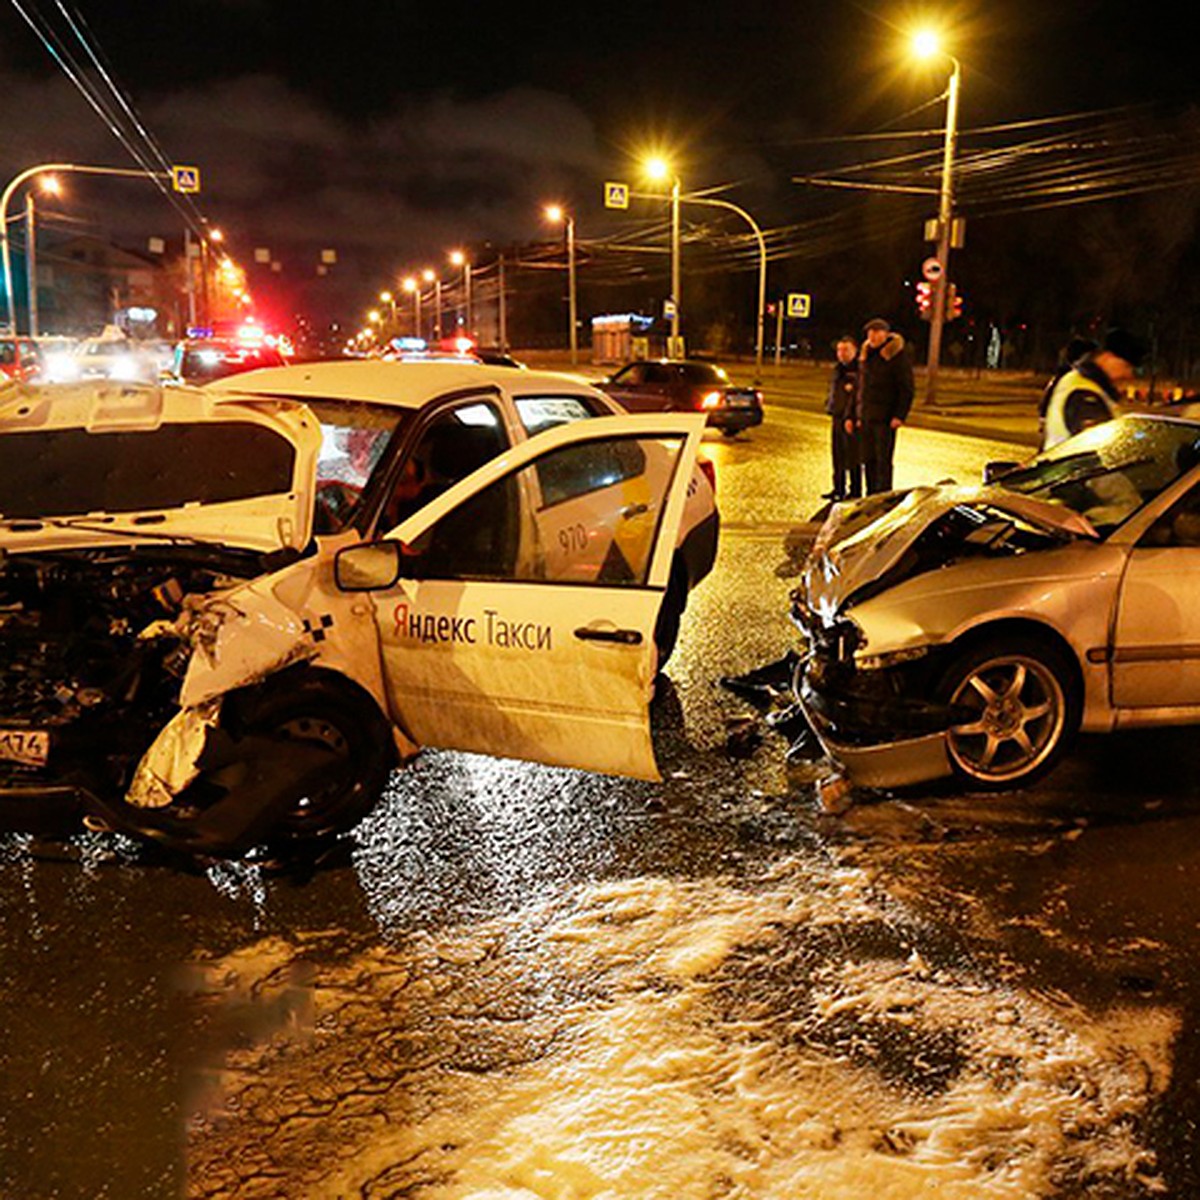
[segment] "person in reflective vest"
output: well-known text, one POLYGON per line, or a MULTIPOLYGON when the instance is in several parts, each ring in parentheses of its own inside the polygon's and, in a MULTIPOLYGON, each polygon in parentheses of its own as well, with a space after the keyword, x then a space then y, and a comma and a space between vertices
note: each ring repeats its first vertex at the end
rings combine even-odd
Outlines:
POLYGON ((1121 386, 1132 379, 1146 357, 1147 348, 1142 339, 1124 329, 1111 329, 1105 336, 1100 348, 1082 358, 1057 381, 1046 403, 1042 426, 1042 449, 1046 450, 1089 427, 1111 419, 1120 414, 1121 386))

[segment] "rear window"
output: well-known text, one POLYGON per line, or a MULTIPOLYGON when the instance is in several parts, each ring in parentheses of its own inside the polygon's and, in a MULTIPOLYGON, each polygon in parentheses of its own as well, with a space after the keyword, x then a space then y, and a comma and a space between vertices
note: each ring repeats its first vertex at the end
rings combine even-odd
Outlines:
POLYGON ((680 369, 684 380, 689 384, 702 386, 707 385, 720 385, 728 382, 728 376, 723 369, 712 364, 690 362, 682 365, 680 369))
POLYGON ((527 433, 532 436, 545 430, 593 417, 598 414, 582 398, 571 396, 527 396, 516 398, 514 402, 520 419, 527 433))
POLYGON ((270 430, 247 422, 214 424, 171 424, 152 431, 91 433, 76 428, 0 435, 0 519, 33 519, 85 514, 158 511, 195 503, 209 504, 240 500, 259 495, 288 493, 292 486, 295 452, 291 442, 270 430))

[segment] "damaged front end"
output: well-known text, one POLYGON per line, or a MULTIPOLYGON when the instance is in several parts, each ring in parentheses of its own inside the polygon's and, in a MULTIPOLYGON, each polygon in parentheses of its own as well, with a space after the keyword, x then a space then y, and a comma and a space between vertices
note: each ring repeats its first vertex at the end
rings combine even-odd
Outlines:
POLYGON ((40 829, 77 818, 97 798, 123 796, 148 746, 175 715, 191 648, 175 629, 185 594, 214 590, 262 567, 257 554, 154 545, 132 548, 0 555, 0 828, 40 829))
POLYGON ((970 564, 969 568, 1063 545, 1070 533, 1038 523, 1028 504, 1020 514, 999 506, 995 494, 963 489, 923 488, 835 508, 817 538, 790 599, 790 616, 804 638, 806 652, 794 680, 794 693, 828 757, 855 785, 888 789, 933 781, 953 774, 947 744, 949 730, 972 716, 950 704, 941 683, 955 653, 950 622, 940 623, 941 604, 930 604, 928 586, 920 604, 910 603, 903 585, 970 564))
POLYGON ((855 661, 854 650, 862 641, 861 630, 847 618, 824 624, 814 617, 800 588, 791 593, 791 616, 809 647, 795 675, 794 693, 826 754, 855 784, 873 788, 898 787, 932 780, 951 774, 945 734, 956 718, 952 707, 928 699, 943 656, 930 649, 913 650, 862 665, 855 661))

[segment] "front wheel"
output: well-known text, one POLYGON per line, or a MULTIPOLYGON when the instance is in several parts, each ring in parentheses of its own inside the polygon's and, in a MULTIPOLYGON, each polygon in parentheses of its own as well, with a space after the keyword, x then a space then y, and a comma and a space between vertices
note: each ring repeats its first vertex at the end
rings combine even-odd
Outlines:
POLYGON ((947 749, 955 774, 977 786, 995 790, 1020 787, 1047 773, 1058 762, 1078 730, 1081 716, 1080 689, 1068 657, 1054 646, 1037 638, 1017 636, 984 641, 963 653, 944 674, 938 690, 942 698, 958 711, 959 720, 947 730, 947 749))
POLYGON ((281 673, 238 699, 233 718, 241 735, 254 735, 285 746, 297 742, 328 756, 329 769, 311 794, 300 796, 277 820, 267 837, 276 847, 323 839, 352 828, 373 808, 388 779, 396 758, 391 726, 369 694, 336 673, 320 668, 305 667, 281 673))

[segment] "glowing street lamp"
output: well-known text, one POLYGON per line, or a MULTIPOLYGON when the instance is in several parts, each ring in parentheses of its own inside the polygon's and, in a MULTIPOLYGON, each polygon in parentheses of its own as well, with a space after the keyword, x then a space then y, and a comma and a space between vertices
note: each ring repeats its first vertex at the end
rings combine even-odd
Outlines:
POLYGON ((449 260, 452 265, 461 267, 463 272, 464 301, 466 324, 465 332, 469 335, 473 329, 473 317, 471 291, 471 264, 466 254, 460 250, 456 250, 450 253, 449 260))
POLYGON ((937 256, 943 270, 934 282, 926 384, 926 404, 933 405, 936 401, 936 390, 949 280, 949 259, 952 242, 953 210, 953 171, 957 132, 957 119, 961 78, 961 66, 957 58, 945 51, 940 38, 933 30, 921 30, 912 39, 912 51, 915 57, 924 60, 939 57, 947 58, 952 66, 947 89, 947 111, 941 182, 939 198, 937 256))
POLYGON ((654 182, 664 183, 671 180, 671 299, 672 303, 671 320, 671 331, 672 353, 676 353, 680 331, 681 311, 680 232, 680 181, 665 158, 656 155, 646 159, 643 164, 643 171, 647 178, 654 182))
POLYGON ((565 229, 568 277, 568 309, 570 357, 572 366, 577 365, 578 354, 577 335, 577 300, 575 246, 575 225, 573 215, 567 212, 560 204, 550 204, 543 209, 546 220, 554 224, 562 223, 565 229))

